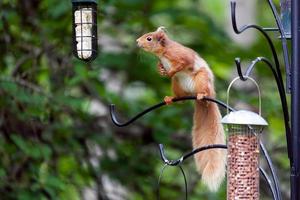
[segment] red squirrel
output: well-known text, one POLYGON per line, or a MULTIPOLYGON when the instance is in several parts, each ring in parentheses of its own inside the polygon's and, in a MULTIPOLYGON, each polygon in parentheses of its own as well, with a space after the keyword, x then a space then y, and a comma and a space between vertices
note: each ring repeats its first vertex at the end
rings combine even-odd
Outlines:
MULTIPOLYGON (((159 72, 162 76, 169 76, 172 80, 172 89, 175 97, 179 97, 191 95, 197 96, 197 100, 195 103, 195 108, 192 132, 192 141, 194 149, 202 146, 214 144, 225 144, 225 137, 223 127, 221 123, 221 115, 217 105, 214 103, 202 100, 204 96, 215 97, 214 82, 214 77, 212 72, 205 60, 200 57, 195 51, 176 42, 170 39, 166 33, 164 27, 159 27, 156 31, 144 34, 144 35, 137 39, 137 45, 144 50, 153 54, 159 58, 159 62, 157 67, 159 72)), ((195 154, 195 159, 197 170, 202 176, 202 180, 207 187, 212 191, 217 191, 225 176, 226 160, 226 152, 221 149, 214 149, 212 150, 208 150, 195 154)), ((171 104, 174 97, 165 96, 164 100, 167 104, 171 104)))

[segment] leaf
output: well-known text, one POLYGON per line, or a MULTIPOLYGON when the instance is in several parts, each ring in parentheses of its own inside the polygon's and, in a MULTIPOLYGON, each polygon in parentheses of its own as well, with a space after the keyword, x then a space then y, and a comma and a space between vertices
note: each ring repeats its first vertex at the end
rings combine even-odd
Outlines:
POLYGON ((45 162, 41 164, 39 171, 39 182, 43 185, 45 184, 47 179, 49 175, 48 168, 48 164, 45 162))
POLYGON ((81 199, 79 191, 77 190, 75 186, 68 184, 70 185, 66 185, 65 190, 61 192, 59 196, 61 200, 71 200, 69 199, 75 200, 79 200, 81 199))
POLYGON ((72 174, 73 172, 77 170, 77 164, 74 158, 75 157, 69 156, 62 156, 64 157, 60 157, 58 161, 58 170, 63 176, 67 176, 72 174))

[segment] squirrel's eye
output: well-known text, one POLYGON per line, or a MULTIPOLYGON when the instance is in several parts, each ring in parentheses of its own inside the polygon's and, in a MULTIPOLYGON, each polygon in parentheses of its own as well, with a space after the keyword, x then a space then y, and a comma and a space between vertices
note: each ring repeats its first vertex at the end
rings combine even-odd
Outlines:
POLYGON ((147 37, 147 41, 151 41, 153 39, 151 37, 147 37))

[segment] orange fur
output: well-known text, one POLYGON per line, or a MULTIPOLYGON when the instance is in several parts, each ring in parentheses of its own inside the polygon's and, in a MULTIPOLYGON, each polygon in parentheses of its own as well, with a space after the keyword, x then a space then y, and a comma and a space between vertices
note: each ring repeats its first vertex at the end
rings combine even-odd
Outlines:
POLYGON ((178 85, 178 81, 174 78, 172 80, 172 88, 173 92, 176 97, 181 97, 186 96, 189 94, 187 93, 183 90, 181 89, 179 83, 178 85))
MULTIPOLYGON (((172 89, 175 96, 180 97, 188 95, 197 95, 197 98, 201 98, 205 96, 215 97, 213 74, 205 61, 195 52, 191 49, 184 46, 168 38, 167 34, 159 27, 155 32, 148 33, 137 39, 138 46, 149 52, 155 54, 160 60, 158 66, 158 70, 161 75, 166 76, 166 75, 172 78, 172 89)), ((192 131, 193 144, 193 148, 197 148, 203 146, 213 144, 225 144, 225 138, 223 128, 221 122, 221 114, 216 104, 209 102, 205 102, 200 99, 195 102, 194 123, 192 131)), ((202 179, 211 191, 216 191, 221 183, 225 175, 226 156, 224 150, 215 149, 213 150, 206 150, 195 155, 195 158, 197 169, 202 175, 202 179)), ((164 99, 168 105, 171 103, 170 97, 164 99)))

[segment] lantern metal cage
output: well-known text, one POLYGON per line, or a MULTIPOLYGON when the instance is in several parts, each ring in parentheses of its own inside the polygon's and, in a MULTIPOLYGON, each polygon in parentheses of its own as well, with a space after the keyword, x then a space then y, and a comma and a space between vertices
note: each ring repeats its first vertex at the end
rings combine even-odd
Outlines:
POLYGON ((97 35, 97 0, 72 0, 72 4, 73 6, 72 10, 73 18, 73 41, 72 39, 73 47, 73 54, 79 59, 85 61, 91 61, 95 59, 97 55, 98 49, 97 40, 98 42, 97 35))

